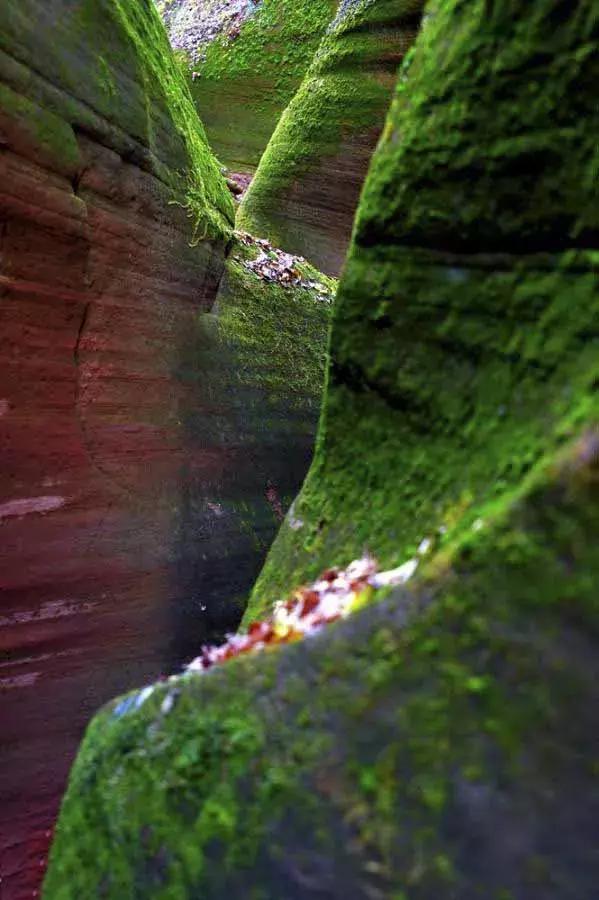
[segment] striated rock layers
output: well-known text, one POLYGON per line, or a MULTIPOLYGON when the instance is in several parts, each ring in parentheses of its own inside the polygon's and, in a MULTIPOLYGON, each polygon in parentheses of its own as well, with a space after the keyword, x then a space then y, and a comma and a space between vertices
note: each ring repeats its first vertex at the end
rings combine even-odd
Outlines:
POLYGON ((240 207, 238 219, 241 226, 309 259, 320 269, 334 275, 339 273, 347 251, 354 216, 371 155, 379 136, 395 83, 398 66, 417 35, 423 3, 419 0, 352 0, 340 4, 338 11, 299 90, 281 118, 262 159, 253 182, 240 207))
POLYGON ((0 864, 3 898, 30 897, 41 875, 45 844, 76 743, 92 710, 115 690, 147 678, 171 665, 178 649, 169 646, 169 620, 189 586, 181 583, 172 529, 180 516, 183 490, 195 471, 220 465, 195 449, 185 427, 194 400, 178 368, 195 312, 214 300, 232 217, 230 198, 203 137, 191 100, 174 64, 159 18, 144 4, 124 2, 13 2, 2 3, 0 15, 0 404, 1 453, 0 496, 1 669, 0 864), (188 212, 211 239, 191 249, 192 224, 188 212))
MULTIPOLYGON (((230 392, 215 399, 214 372, 208 371, 202 314, 212 310, 232 232, 233 205, 158 16, 147 0, 6 0, 0 6, 0 543, 0 734, 0 893, 9 900, 31 895, 42 874, 50 826, 77 741, 90 714, 111 695, 178 666, 208 636, 234 626, 289 495, 297 490, 309 461, 310 433, 315 430, 326 325, 310 291, 290 300, 298 320, 304 308, 312 337, 311 384, 289 396, 289 429, 282 387, 268 386, 268 399, 277 421, 267 449, 257 434, 266 363, 260 357, 254 390, 244 386, 248 409, 240 409, 234 372, 227 372, 230 392), (294 464, 283 476, 277 453, 294 464)), ((241 337, 259 343, 260 318, 241 337)), ((251 273, 267 309, 272 293, 251 273)), ((283 323, 288 292, 275 298, 283 323)), ((234 366, 240 353, 219 339, 234 366)), ((276 336, 278 347, 291 332, 282 326, 276 336)), ((251 364, 246 363, 245 381, 252 383, 251 364)))
POLYGON ((212 0, 200 4, 196 0, 157 0, 158 7, 164 19, 173 47, 184 54, 184 66, 189 71, 193 96, 215 153, 226 166, 237 172, 253 172, 256 167, 281 114, 295 93, 325 31, 335 12, 336 0, 212 0))
POLYGON ((421 565, 407 588, 294 646, 236 660, 201 675, 188 675, 107 706, 91 725, 75 766, 58 827, 46 889, 48 899, 86 896, 123 897, 447 898, 510 897, 533 900, 591 897, 599 878, 595 826, 599 814, 597 657, 599 505, 597 403, 599 297, 593 271, 597 230, 596 157, 599 14, 591 0, 576 3, 444 0, 432 5, 408 72, 404 72, 367 184, 334 319, 326 401, 313 471, 268 561, 251 615, 259 612, 258 597, 282 596, 324 564, 345 563, 366 546, 386 564, 402 563, 420 546, 421 565))

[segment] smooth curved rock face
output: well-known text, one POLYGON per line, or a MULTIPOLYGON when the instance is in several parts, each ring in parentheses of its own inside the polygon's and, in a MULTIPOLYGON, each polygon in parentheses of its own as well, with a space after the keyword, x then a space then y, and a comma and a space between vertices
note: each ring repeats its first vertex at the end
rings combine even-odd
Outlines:
POLYGON ((295 93, 309 65, 327 26, 335 13, 336 0, 258 0, 245 3, 238 0, 211 0, 200 5, 194 0, 158 0, 158 7, 163 17, 174 48, 184 53, 190 73, 193 96, 215 153, 226 166, 237 172, 254 172, 281 114, 295 93))
POLYGON ((394 103, 367 181, 334 314, 329 378, 315 462, 294 510, 305 526, 299 533, 284 525, 258 583, 247 619, 261 612, 290 585, 307 579, 329 564, 344 565, 367 547, 387 568, 411 557, 422 539, 442 528, 448 541, 497 508, 542 458, 552 453, 591 409, 598 357, 596 343, 598 303, 593 254, 599 222, 594 168, 597 113, 592 95, 597 62, 587 50, 598 37, 589 3, 578 3, 569 13, 556 1, 516 13, 511 3, 501 2, 482 28, 482 3, 463 13, 456 3, 431 5, 409 69, 402 71, 394 103), (490 41, 502 48, 487 56, 490 41))
POLYGON ((232 662, 202 675, 189 675, 110 704, 92 723, 76 763, 60 820, 45 892, 50 900, 84 896, 183 897, 356 898, 572 900, 592 896, 599 878, 595 825, 599 811, 597 778, 598 484, 597 330, 599 307, 595 273, 597 231, 596 156, 599 17, 594 3, 441 0, 431 6, 409 70, 404 73, 367 185, 334 318, 326 400, 314 468, 262 574, 249 619, 326 565, 346 562, 367 547, 387 566, 405 561, 424 537, 431 543, 408 590, 393 594, 306 642, 232 662))
MULTIPOLYGON (((181 656, 169 622, 189 588, 181 579, 181 556, 175 540, 186 488, 223 464, 199 448, 186 427, 196 408, 195 389, 179 370, 196 312, 213 303, 233 218, 233 207, 156 13, 147 2, 6 0, 0 5, 0 564, 0 720, 0 891, 4 900, 31 896, 41 878, 50 829, 74 750, 88 717, 110 694, 169 669, 181 656), (190 248, 193 233, 210 239, 190 248)), ((188 540, 183 563, 201 554, 188 540)))
POLYGON ((353 220, 372 152, 379 137, 395 83, 398 66, 414 40, 418 29, 423 5, 422 0, 353 0, 349 3, 342 3, 299 90, 281 118, 238 213, 239 224, 253 233, 267 236, 278 245, 305 256, 323 271, 336 276, 342 268, 350 238, 353 220))

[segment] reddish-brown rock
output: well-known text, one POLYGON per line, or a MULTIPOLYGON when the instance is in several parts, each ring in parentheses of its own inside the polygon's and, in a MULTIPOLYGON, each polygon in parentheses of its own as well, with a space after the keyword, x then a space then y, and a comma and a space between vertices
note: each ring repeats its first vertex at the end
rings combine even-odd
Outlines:
MULTIPOLYGON (((188 336, 198 311, 212 304, 223 266, 231 207, 229 196, 195 119, 200 141, 192 148, 181 117, 171 113, 163 88, 152 81, 158 62, 142 57, 137 39, 163 39, 162 53, 169 50, 157 16, 146 4, 97 2, 91 20, 88 3, 3 2, 0 18, 0 889, 2 900, 34 896, 42 874, 50 830, 72 756, 90 713, 114 692, 168 670, 181 661, 175 626, 181 602, 196 604, 197 642, 211 626, 209 609, 201 611, 197 594, 190 594, 189 574, 205 550, 185 532, 196 527, 198 519, 182 513, 190 482, 217 475, 230 461, 195 444, 188 423, 195 400, 187 369, 188 336), (188 185, 201 189, 212 240, 191 248, 192 224, 184 207, 188 185), (189 170, 189 183, 178 175, 189 170)), ((165 56, 165 78, 186 115, 194 108, 165 56)), ((201 606, 211 606, 207 591, 201 606)))
POLYGON ((318 273, 304 269, 314 287, 291 289, 264 282, 243 265, 257 250, 239 246, 224 268, 233 215, 232 198, 203 137, 203 130, 157 14, 142 0, 52 0, 11 0, 0 7, 0 736, 0 893, 3 900, 20 900, 38 891, 53 822, 73 754, 90 715, 110 696, 171 671, 239 621, 245 599, 281 518, 308 468, 318 413, 331 286, 317 290, 318 273))

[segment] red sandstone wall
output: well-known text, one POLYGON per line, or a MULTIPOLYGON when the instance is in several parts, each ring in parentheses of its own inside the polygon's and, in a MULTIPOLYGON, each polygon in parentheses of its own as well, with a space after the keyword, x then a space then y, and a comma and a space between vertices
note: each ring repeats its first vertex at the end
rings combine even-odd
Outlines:
MULTIPOLYGON (((86 70, 96 50, 92 39, 59 70, 53 55, 62 39, 60 30, 75 5, 26 1, 0 9, 0 898, 10 900, 35 896, 41 879, 51 827, 70 764, 87 719, 104 700, 173 666, 178 656, 170 638, 173 610, 188 591, 176 574, 182 557, 174 542, 180 530, 180 509, 190 481, 223 464, 194 446, 185 422, 194 400, 183 365, 193 316, 213 302, 224 259, 223 244, 189 247, 190 223, 160 175, 160 166, 182 163, 180 143, 169 144, 169 118, 160 108, 148 130, 160 136, 164 157, 155 161, 125 121, 112 122, 91 105, 86 70), (76 58, 81 99, 64 90, 65 70, 76 58), (59 139, 48 134, 48 123, 57 125, 59 139), (49 48, 42 59, 34 40, 49 48)), ((125 97, 138 111, 139 87, 130 77, 136 70, 134 57, 116 74, 125 97)), ((187 554, 198 553, 190 539, 187 554)))
POLYGON ((94 142, 80 138, 85 173, 77 185, 4 147, 0 152, 0 630, 0 676, 2 736, 0 854, 3 896, 22 896, 12 885, 19 869, 40 864, 45 834, 85 720, 102 701, 125 687, 154 676, 169 664, 166 616, 179 590, 171 568, 173 522, 180 502, 182 472, 195 451, 185 443, 186 388, 177 375, 178 359, 193 313, 212 300, 221 258, 209 248, 189 250, 183 217, 165 216, 166 198, 157 180, 94 142))

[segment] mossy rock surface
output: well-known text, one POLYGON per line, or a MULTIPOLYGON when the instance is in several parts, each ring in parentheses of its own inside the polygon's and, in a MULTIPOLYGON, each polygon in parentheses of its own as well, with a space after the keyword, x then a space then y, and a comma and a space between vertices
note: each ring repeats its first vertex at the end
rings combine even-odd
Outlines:
POLYGON ((246 245, 236 238, 231 245, 216 300, 209 312, 198 312, 188 336, 180 370, 188 391, 195 400, 186 419, 186 431, 206 471, 200 481, 188 480, 181 517, 181 578, 187 556, 196 559, 185 578, 189 585, 189 601, 178 604, 176 645, 185 648, 184 657, 196 656, 200 640, 216 640, 237 625, 247 603, 248 587, 254 582, 283 517, 303 481, 312 458, 324 380, 328 332, 336 283, 306 264, 300 266, 307 288, 266 281, 245 266, 262 252, 257 245, 246 245), (198 601, 206 608, 206 632, 199 633, 197 610, 198 601), (189 544, 204 540, 210 552, 194 557, 189 544))
POLYGON ((398 66, 414 40, 420 23, 423 0, 355 0, 341 4, 299 89, 278 124, 238 213, 239 224, 253 233, 262 235, 293 252, 303 254, 322 270, 338 275, 344 261, 358 200, 372 153, 382 128, 395 83, 398 66))
POLYGON ((411 556, 421 538, 432 537, 432 548, 407 590, 393 593, 303 643, 234 661, 204 675, 189 675, 113 702, 92 721, 72 774, 59 822, 44 894, 50 900, 84 896, 182 898, 391 898, 395 900, 578 900, 593 897, 599 877, 595 825, 599 814, 597 689, 599 477, 596 251, 597 209, 595 190, 599 16, 594 3, 441 0, 431 5, 409 69, 404 74, 366 187, 333 324, 329 377, 315 463, 289 525, 282 529, 257 588, 248 621, 326 565, 347 562, 368 547, 387 567, 411 556))
POLYGON ((148 0, 57 0, 51 4, 38 0, 4 0, 0 14, 0 78, 3 83, 0 105, 1 118, 12 119, 10 138, 20 152, 28 139, 42 160, 57 171, 77 177, 76 135, 84 134, 116 151, 120 156, 159 177, 173 192, 173 200, 188 209, 196 238, 226 239, 230 235, 234 212, 233 203, 210 148, 193 103, 186 79, 169 45, 168 38, 154 4, 148 0))
POLYGON ((599 308, 596 275, 599 208, 596 177, 598 117, 594 86, 599 75, 599 13, 592 3, 539 2, 523 8, 507 1, 492 4, 443 2, 430 4, 413 56, 403 73, 362 197, 353 242, 334 312, 328 387, 314 464, 294 509, 294 520, 305 523, 299 531, 284 524, 256 587, 246 620, 263 613, 280 594, 331 564, 344 565, 367 547, 387 567, 410 557, 422 538, 442 528, 455 535, 503 503, 538 459, 575 430, 594 408, 599 358, 597 339, 599 308))
MULTIPOLYGON (((295 266, 305 285, 287 284, 275 278, 271 281, 265 280, 246 266, 264 252, 258 244, 247 244, 235 237, 228 257, 225 276, 221 283, 215 307, 210 315, 217 328, 218 340, 234 348, 239 362, 232 368, 239 384, 258 384, 273 396, 283 393, 297 409, 310 408, 314 417, 319 414, 325 363, 327 334, 337 282, 319 272, 307 262, 297 260, 295 266)), ((202 320, 208 322, 208 315, 203 315, 202 320)))
MULTIPOLYGON (((172 20, 174 7, 187 15, 190 23, 189 36, 177 35, 185 58, 182 62, 189 75, 193 96, 207 131, 211 145, 222 163, 235 171, 250 172, 255 169, 282 112, 293 96, 336 9, 336 0, 263 0, 255 5, 249 16, 240 21, 232 37, 229 27, 217 33, 210 42, 196 46, 193 31, 194 18, 209 15, 205 10, 195 11, 190 0, 174 0, 169 4, 159 4, 167 21, 172 20)), ((224 18, 224 24, 230 25, 230 21, 224 18)))
POLYGON ((592 897, 599 872, 594 824, 599 813, 597 672, 599 480, 597 433, 587 433, 556 462, 542 464, 507 509, 432 562, 417 591, 394 594, 303 643, 226 664, 204 675, 185 675, 108 705, 92 722, 74 768, 58 827, 44 894, 46 900, 101 896, 108 898, 223 898, 390 897, 417 900, 499 898, 575 900, 592 897))

